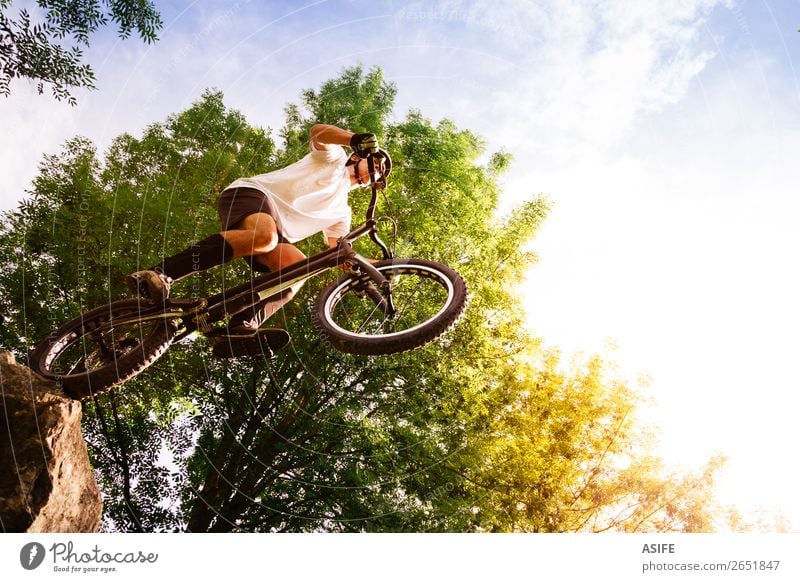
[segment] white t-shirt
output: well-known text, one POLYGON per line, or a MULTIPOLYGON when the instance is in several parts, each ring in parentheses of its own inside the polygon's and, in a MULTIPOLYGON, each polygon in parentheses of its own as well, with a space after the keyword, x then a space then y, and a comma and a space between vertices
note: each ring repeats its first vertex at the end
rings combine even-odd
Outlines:
POLYGON ((254 188, 264 193, 272 203, 278 231, 290 242, 296 242, 322 231, 326 238, 338 238, 348 233, 351 227, 351 212, 348 202, 348 193, 352 187, 345 165, 348 157, 341 145, 330 149, 318 150, 312 148, 311 152, 297 162, 276 171, 234 181, 226 189, 245 187, 254 188))

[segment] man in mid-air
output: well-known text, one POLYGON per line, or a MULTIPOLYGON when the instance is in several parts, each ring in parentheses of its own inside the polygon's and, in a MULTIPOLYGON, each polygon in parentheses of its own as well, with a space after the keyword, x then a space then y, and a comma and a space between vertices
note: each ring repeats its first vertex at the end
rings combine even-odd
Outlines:
MULTIPOLYGON (((134 272, 125 281, 133 291, 160 305, 166 301, 173 283, 195 272, 202 271, 240 257, 245 258, 254 270, 262 272, 278 271, 306 258, 293 243, 322 232, 329 247, 336 247, 339 239, 350 231, 351 213, 348 200, 350 190, 371 182, 366 154, 378 154, 375 164, 376 180, 384 179, 391 170, 391 159, 379 149, 376 135, 369 133, 355 133, 330 125, 317 124, 310 128, 310 152, 300 160, 279 170, 234 181, 219 196, 217 207, 222 226, 221 231, 198 242, 147 270, 134 272), (352 153, 349 157, 342 146, 350 146, 352 153)), ((277 296, 269 298, 233 316, 224 330, 214 337, 213 354, 218 357, 233 357, 258 354, 264 345, 273 353, 288 344, 290 338, 285 330, 261 327, 267 319, 294 297, 302 283, 277 296)))

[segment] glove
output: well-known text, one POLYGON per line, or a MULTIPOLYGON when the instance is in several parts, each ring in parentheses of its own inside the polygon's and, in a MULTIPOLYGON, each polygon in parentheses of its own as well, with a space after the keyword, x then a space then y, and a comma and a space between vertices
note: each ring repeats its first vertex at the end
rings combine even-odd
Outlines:
POLYGON ((377 138, 373 133, 360 133, 353 135, 350 141, 350 145, 353 150, 359 157, 363 158, 370 154, 378 153, 379 149, 377 138))

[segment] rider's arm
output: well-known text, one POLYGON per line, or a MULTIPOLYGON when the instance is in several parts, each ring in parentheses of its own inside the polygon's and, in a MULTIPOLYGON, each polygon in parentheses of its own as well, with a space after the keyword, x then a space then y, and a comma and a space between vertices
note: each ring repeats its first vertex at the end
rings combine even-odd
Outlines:
POLYGON ((349 146, 358 156, 362 158, 379 151, 378 141, 376 135, 372 133, 354 133, 335 126, 322 124, 316 124, 310 128, 310 138, 312 149, 317 150, 329 150, 336 147, 343 146, 349 146))
POLYGON ((327 149, 337 146, 349 146, 352 137, 354 133, 332 125, 320 124, 316 124, 310 128, 310 138, 313 148, 318 150, 327 149))

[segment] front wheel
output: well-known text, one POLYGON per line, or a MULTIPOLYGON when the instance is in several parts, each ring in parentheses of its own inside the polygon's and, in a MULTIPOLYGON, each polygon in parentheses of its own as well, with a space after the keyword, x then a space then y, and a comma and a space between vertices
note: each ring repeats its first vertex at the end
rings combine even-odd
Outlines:
POLYGON ((343 352, 364 355, 382 355, 402 352, 422 346, 448 331, 463 315, 467 301, 467 290, 463 279, 451 268, 433 261, 421 259, 396 259, 379 262, 374 265, 390 283, 392 301, 396 312, 390 316, 387 304, 378 288, 366 275, 360 276, 350 275, 325 288, 316 301, 313 316, 316 329, 333 347, 343 352))
POLYGON ((104 392, 135 376, 157 360, 171 344, 177 332, 179 319, 136 319, 144 307, 138 300, 121 300, 92 310, 68 322, 53 332, 34 349, 30 356, 30 367, 41 376, 59 382, 66 393, 73 398, 81 399, 104 392))

